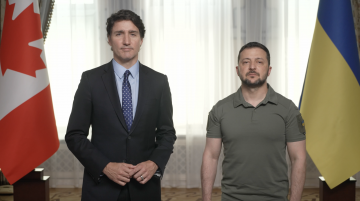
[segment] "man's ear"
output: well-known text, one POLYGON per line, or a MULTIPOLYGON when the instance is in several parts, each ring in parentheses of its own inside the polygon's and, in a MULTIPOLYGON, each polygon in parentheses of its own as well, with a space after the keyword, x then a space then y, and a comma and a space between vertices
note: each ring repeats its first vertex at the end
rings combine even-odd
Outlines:
POLYGON ((270 65, 268 71, 267 76, 269 76, 270 75, 272 68, 270 65))
POLYGON ((239 69, 238 65, 237 67, 236 65, 236 71, 238 76, 240 76, 239 69))
POLYGON ((113 51, 112 46, 110 42, 110 37, 108 35, 107 40, 108 38, 107 42, 110 47, 111 47, 111 51, 113 51))

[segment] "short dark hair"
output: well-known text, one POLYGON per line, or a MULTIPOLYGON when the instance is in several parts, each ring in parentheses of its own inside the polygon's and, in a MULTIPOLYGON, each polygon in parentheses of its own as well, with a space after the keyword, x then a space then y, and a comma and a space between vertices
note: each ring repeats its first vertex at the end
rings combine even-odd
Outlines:
POLYGON ((127 10, 124 9, 120 10, 116 13, 114 13, 108 18, 106 23, 107 27, 106 28, 108 37, 111 35, 112 29, 116 21, 129 20, 139 29, 141 39, 142 38, 144 38, 145 32, 145 28, 143 23, 141 19, 137 14, 130 10, 127 10))
POLYGON ((258 47, 256 48, 260 48, 265 51, 267 55, 268 64, 270 67, 270 54, 268 49, 267 48, 267 47, 260 43, 256 42, 250 42, 248 43, 241 48, 238 55, 238 64, 240 59, 240 54, 243 50, 258 47))

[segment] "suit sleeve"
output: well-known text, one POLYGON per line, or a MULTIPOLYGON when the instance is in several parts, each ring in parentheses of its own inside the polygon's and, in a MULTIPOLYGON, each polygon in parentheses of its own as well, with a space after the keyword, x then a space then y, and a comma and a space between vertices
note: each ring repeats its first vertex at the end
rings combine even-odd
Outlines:
POLYGON ((176 140, 175 129, 174 130, 172 115, 173 117, 173 109, 172 105, 171 94, 169 85, 166 75, 165 78, 162 90, 160 101, 160 107, 159 115, 157 123, 156 138, 157 147, 153 152, 150 158, 150 160, 156 163, 163 175, 167 163, 173 150, 175 141, 176 140))
POLYGON ((74 98, 73 106, 68 125, 65 140, 69 149, 76 157, 79 160, 96 183, 99 182, 101 173, 105 167, 110 161, 95 147, 92 144, 87 138, 89 132, 89 128, 91 124, 92 106, 91 90, 88 78, 86 72, 83 74, 79 85, 74 98))

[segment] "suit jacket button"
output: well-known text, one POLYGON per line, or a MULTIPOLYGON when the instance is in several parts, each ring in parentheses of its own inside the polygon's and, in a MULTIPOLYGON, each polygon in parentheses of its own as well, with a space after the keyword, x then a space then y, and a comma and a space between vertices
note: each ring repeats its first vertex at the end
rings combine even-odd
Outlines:
POLYGON ((128 136, 129 141, 131 138, 131 136, 128 136))

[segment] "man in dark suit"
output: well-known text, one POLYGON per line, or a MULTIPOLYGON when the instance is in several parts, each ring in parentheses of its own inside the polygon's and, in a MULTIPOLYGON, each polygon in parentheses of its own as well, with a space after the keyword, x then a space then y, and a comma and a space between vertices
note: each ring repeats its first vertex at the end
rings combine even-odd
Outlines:
POLYGON ((94 69, 84 72, 75 96, 65 139, 69 148, 72 152, 85 167, 83 181, 82 200, 87 201, 104 200, 108 201, 125 200, 139 201, 148 200, 161 201, 161 192, 160 179, 164 172, 165 166, 172 152, 176 137, 172 119, 172 108, 171 95, 167 77, 139 63, 138 55, 145 33, 145 28, 139 16, 128 10, 121 10, 109 17, 107 21, 107 28, 108 42, 113 52, 113 60, 106 64, 94 69), (92 126, 92 137, 91 142, 87 139, 90 125, 92 126))

